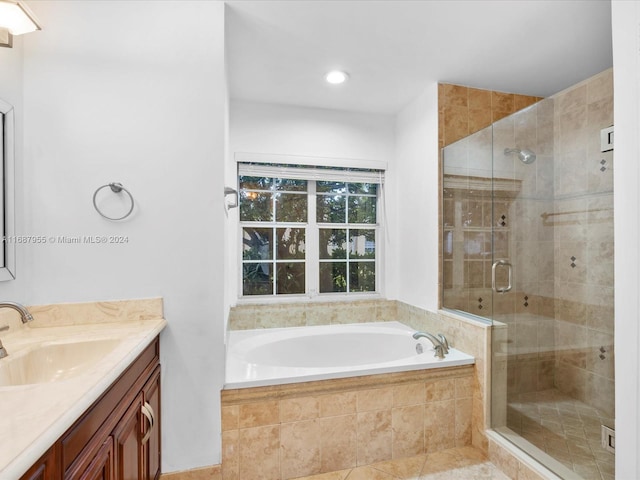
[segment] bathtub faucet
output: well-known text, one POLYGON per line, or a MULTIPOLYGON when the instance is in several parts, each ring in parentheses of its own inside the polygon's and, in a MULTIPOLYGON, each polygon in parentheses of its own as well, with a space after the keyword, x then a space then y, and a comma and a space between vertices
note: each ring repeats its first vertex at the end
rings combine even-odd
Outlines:
POLYGON ((446 338, 443 333, 438 333, 437 336, 439 340, 440 340, 443 346, 443 350, 445 355, 449 353, 449 344, 446 338))
MULTIPOLYGON (((433 335, 429 333, 425 332, 415 332, 412 337, 417 340, 420 338, 426 338, 432 342, 435 352, 435 356, 441 359, 443 359, 445 355, 445 346, 441 340, 433 335)), ((446 350, 448 353, 448 348, 446 350)))

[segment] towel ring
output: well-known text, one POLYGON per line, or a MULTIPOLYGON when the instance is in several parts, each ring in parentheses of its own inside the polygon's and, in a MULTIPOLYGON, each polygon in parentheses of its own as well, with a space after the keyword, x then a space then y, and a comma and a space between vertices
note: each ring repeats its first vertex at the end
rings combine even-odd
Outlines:
POLYGON ((117 182, 113 182, 104 185, 98 188, 95 192, 93 196, 93 203, 94 207, 99 214, 106 219, 115 221, 124 219, 128 217, 132 212, 135 204, 134 199, 132 195, 121 183, 117 182), (115 218, 105 215, 99 208, 96 203, 96 198, 99 192, 106 187, 110 187, 111 191, 115 193, 119 193, 123 191, 128 195, 131 203, 130 209, 123 216, 115 218))

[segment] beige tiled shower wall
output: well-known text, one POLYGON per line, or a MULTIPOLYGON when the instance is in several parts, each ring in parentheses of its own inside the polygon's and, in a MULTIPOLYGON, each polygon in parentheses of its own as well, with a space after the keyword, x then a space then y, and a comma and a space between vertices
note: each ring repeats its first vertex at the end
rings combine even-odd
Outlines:
POLYGON ((555 341, 557 349, 555 379, 556 387, 574 397, 600 409, 610 415, 614 413, 614 360, 613 349, 614 303, 613 172, 614 156, 612 151, 602 153, 600 146, 600 131, 613 124, 613 71, 607 70, 555 96, 555 193, 555 215, 547 220, 554 224, 555 311, 555 341))
POLYGON ((450 84, 438 84, 439 126, 439 144, 441 148, 478 131, 490 125, 494 122, 539 101, 540 97, 501 92, 450 84))
POLYGON ((222 470, 224 480, 283 480, 320 473, 336 471, 393 459, 404 458, 471 444, 475 378, 472 366, 456 367, 312 382, 297 384, 222 391, 222 470))
MULTIPOLYGON (((447 291, 447 307, 483 314, 492 302, 492 317, 507 325, 504 353, 508 356, 505 386, 510 394, 541 391, 554 387, 611 415, 614 409, 613 300, 613 152, 600 152, 600 130, 613 124, 613 71, 607 70, 539 103, 534 107, 499 122, 494 129, 494 151, 517 145, 532 148, 538 159, 531 165, 517 165, 522 191, 505 207, 507 228, 511 228, 509 244, 515 260, 514 268, 526 281, 515 285, 511 293, 490 297, 490 288, 471 288, 465 284, 447 291)), ((469 133, 477 122, 467 115, 465 128, 464 88, 440 85, 440 143, 447 145, 469 133)), ((467 89, 467 111, 478 102, 470 97, 476 94, 473 89, 467 89)), ((494 154, 494 162, 511 160, 494 154)))

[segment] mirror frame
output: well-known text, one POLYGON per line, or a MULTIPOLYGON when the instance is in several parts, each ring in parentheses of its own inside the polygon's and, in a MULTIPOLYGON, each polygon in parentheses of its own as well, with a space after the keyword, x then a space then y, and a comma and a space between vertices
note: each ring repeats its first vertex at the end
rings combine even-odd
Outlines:
POLYGON ((15 280, 16 265, 15 242, 15 194, 14 173, 15 163, 15 116, 13 106, 0 99, 1 129, 0 133, 2 141, 2 155, 1 159, 2 177, 1 205, 0 232, 2 243, 0 250, 0 281, 15 280))

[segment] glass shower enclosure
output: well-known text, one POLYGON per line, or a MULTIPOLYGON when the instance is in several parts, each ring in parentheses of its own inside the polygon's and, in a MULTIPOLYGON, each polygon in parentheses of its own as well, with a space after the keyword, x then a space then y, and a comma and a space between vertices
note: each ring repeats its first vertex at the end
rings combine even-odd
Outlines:
POLYGON ((442 284, 442 306, 447 309, 492 322, 492 360, 491 427, 563 478, 613 479, 614 454, 602 442, 603 430, 614 425, 613 342, 613 186, 602 179, 612 160, 612 152, 598 152, 601 177, 586 171, 578 152, 592 148, 571 138, 577 135, 599 135, 600 125, 591 125, 576 114, 568 120, 551 96, 443 149, 442 284))

